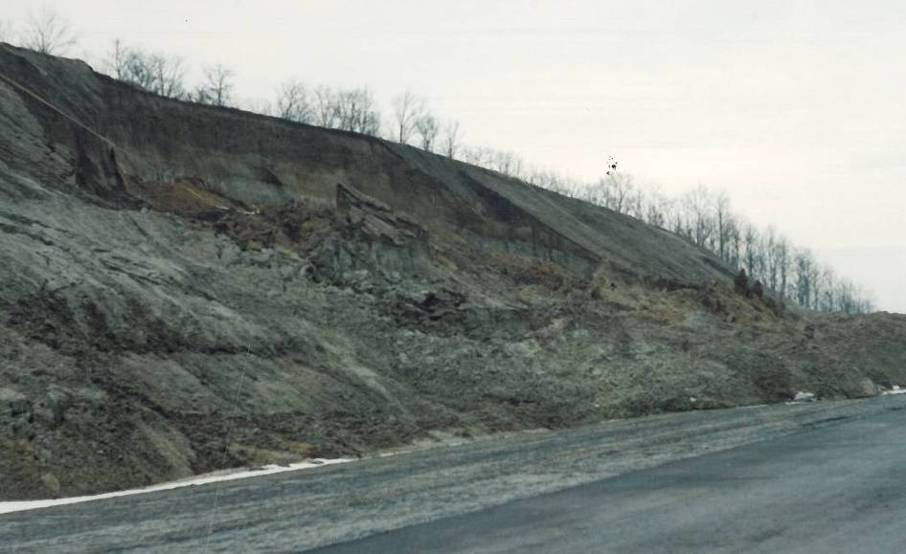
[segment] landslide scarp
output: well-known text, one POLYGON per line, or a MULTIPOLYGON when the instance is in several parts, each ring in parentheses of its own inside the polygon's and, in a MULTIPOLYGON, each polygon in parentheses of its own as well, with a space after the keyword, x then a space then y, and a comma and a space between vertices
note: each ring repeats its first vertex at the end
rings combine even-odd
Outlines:
POLYGON ((317 455, 354 455, 426 438, 433 429, 468 435, 515 429, 549 427, 671 410, 703 409, 785 399, 800 389, 825 397, 859 396, 874 386, 906 383, 903 317, 887 314, 850 318, 804 315, 733 291, 729 270, 709 254, 660 228, 460 162, 370 137, 157 97, 93 72, 86 64, 0 45, 0 120, 0 494, 5 499, 88 493, 151 483, 218 468, 286 461, 317 455))

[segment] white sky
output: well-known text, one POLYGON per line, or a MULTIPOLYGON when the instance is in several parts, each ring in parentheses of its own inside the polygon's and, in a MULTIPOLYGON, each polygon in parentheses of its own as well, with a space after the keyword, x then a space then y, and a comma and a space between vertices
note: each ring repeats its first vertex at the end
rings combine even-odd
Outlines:
POLYGON ((762 226, 773 224, 798 244, 812 247, 839 272, 873 289, 881 309, 906 312, 906 81, 906 3, 897 1, 761 1, 444 0, 297 0, 162 0, 146 1, 100 0, 38 1, 0 0, 0 19, 23 19, 28 10, 49 4, 70 19, 82 39, 74 54, 98 58, 116 36, 136 45, 183 56, 195 67, 220 61, 236 70, 240 96, 269 99, 278 83, 293 75, 311 84, 368 85, 385 101, 406 87, 426 97, 438 115, 460 119, 468 143, 515 151, 532 163, 590 179, 598 175, 610 154, 639 182, 656 184, 671 194, 701 183, 726 190, 737 210, 762 226))

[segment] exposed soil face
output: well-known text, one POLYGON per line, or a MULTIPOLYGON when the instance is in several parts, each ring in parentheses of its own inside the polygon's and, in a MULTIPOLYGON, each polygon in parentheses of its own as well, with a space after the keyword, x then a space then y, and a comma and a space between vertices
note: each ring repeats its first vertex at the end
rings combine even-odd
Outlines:
POLYGON ((885 313, 851 318, 797 313, 733 291, 732 274, 711 256, 661 229, 458 162, 376 139, 299 125, 245 113, 175 102, 143 93, 95 74, 80 62, 52 58, 2 45, 0 72, 35 92, 78 123, 0 80, 0 451, 0 498, 12 499, 88 493, 145 484, 229 466, 359 453, 418 440, 439 429, 466 435, 527 428, 564 426, 614 417, 785 400, 801 389, 828 398, 874 394, 878 385, 906 384, 905 317, 885 313))

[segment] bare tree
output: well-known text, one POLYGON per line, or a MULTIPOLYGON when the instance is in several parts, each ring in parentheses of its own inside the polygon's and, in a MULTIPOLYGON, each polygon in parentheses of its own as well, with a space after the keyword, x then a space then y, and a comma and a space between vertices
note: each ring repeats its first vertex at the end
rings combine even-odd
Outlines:
POLYGON ((544 189, 567 195, 567 190, 566 179, 562 176, 555 172, 550 170, 534 168, 530 170, 527 178, 527 182, 544 189))
POLYGON ((716 235, 716 253, 721 260, 728 261, 728 251, 730 232, 734 225, 734 218, 730 208, 730 203, 729 198, 725 193, 721 191, 714 196, 714 219, 716 235))
POLYGON ((657 218, 662 222, 661 226, 665 229, 680 235, 684 235, 684 223, 681 209, 677 198, 669 197, 658 192, 654 197, 657 205, 657 218))
POLYGON ((625 214, 637 219, 642 219, 644 215, 644 207, 646 203, 646 195, 645 191, 638 187, 634 187, 630 192, 626 198, 624 212, 625 214))
POLYGON ((780 269, 777 257, 777 245, 779 238, 775 229, 773 226, 769 226, 764 234, 763 241, 765 268, 764 266, 765 276, 765 280, 769 289, 776 290, 779 286, 780 269))
POLYGON ((610 209, 619 213, 625 213, 631 197, 635 189, 631 176, 614 170, 608 169, 606 176, 601 178, 587 188, 590 201, 610 209))
POLYGON ((449 121, 443 126, 442 147, 443 154, 452 159, 456 158, 460 145, 460 126, 459 122, 454 120, 455 121, 449 121))
POLYGON ((742 230, 743 264, 751 278, 755 279, 761 277, 761 240, 760 235, 756 227, 750 223, 746 223, 742 230))
POLYGON ((734 269, 741 267, 742 236, 739 221, 734 217, 728 226, 727 233, 726 262, 734 269))
POLYGON ((527 177, 526 164, 523 158, 516 154, 511 154, 512 158, 509 170, 506 174, 511 177, 518 179, 523 180, 527 177))
POLYGON ((821 301, 824 290, 825 280, 826 275, 820 263, 816 261, 815 267, 811 277, 811 292, 812 296, 809 300, 809 304, 812 309, 820 311, 821 309, 821 301))
POLYGON ((314 90, 313 97, 313 106, 314 124, 324 127, 334 127, 336 118, 336 106, 335 95, 332 89, 325 85, 320 85, 314 90))
POLYGON ((839 284, 836 291, 837 299, 836 310, 848 314, 853 314, 858 313, 858 302, 856 288, 852 283, 846 280, 842 280, 839 284))
POLYGON ((525 163, 522 158, 513 152, 493 149, 485 147, 471 147, 462 149, 462 156, 463 160, 474 165, 480 166, 503 174, 512 177, 524 180, 530 180, 532 172, 525 163))
POLYGON ((506 151, 495 150, 491 152, 490 167, 492 169, 506 175, 510 174, 514 160, 514 153, 506 151))
POLYGON ((512 152, 499 150, 491 150, 489 159, 486 166, 490 169, 511 177, 520 177, 523 172, 524 162, 519 156, 512 152))
POLYGON ((128 73, 128 59, 133 50, 125 45, 121 39, 116 38, 106 58, 102 63, 103 69, 106 72, 117 80, 126 81, 128 73))
POLYGON ((845 280, 838 281, 837 277, 832 268, 828 267, 822 271, 821 277, 823 284, 823 293, 818 307, 821 311, 830 312, 834 312, 841 306, 843 293, 848 284, 845 280))
POLYGON ((779 234, 773 227, 769 227, 763 236, 762 242, 764 266, 764 277, 768 287, 776 295, 782 297, 787 295, 788 276, 790 267, 789 246, 785 238, 779 234))
POLYGON ((123 80, 146 90, 153 92, 158 88, 156 78, 159 72, 153 67, 161 62, 158 60, 152 60, 153 55, 147 54, 138 51, 134 51, 129 53, 126 59, 126 63, 123 80))
POLYGON ((490 168, 494 155, 494 151, 489 148, 481 146, 466 148, 463 153, 464 159, 469 163, 482 167, 490 168))
MULTIPOLYGON (((706 187, 699 185, 686 193, 682 200, 682 207, 686 214, 689 235, 694 244, 707 248, 714 235, 715 223, 712 214, 712 202, 710 193, 706 187)), ((749 268, 749 275, 754 277, 753 271, 749 268)))
POLYGON ((854 293, 853 303, 854 313, 861 314, 867 314, 875 311, 875 307, 871 292, 866 290, 859 286, 854 286, 854 293))
POLYGON ((859 286, 847 280, 843 280, 836 286, 836 310, 848 314, 865 314, 874 311, 874 304, 871 298, 871 293, 859 286))
POLYGON ((796 273, 795 292, 795 300, 801 306, 808 307, 808 302, 810 298, 810 291, 809 280, 811 259, 807 252, 799 250, 794 254, 794 265, 796 273))
POLYGON ((203 71, 204 75, 204 79, 202 83, 196 90, 194 100, 200 103, 223 107, 232 105, 234 88, 233 79, 235 75, 232 70, 221 64, 217 64, 212 66, 206 66, 203 71))
POLYGON ((185 71, 182 59, 177 57, 169 57, 160 53, 148 53, 132 47, 126 46, 121 40, 116 39, 104 63, 105 70, 118 80, 130 83, 150 92, 168 97, 182 99, 188 97, 185 85, 185 71))
POLYGON ((796 300, 798 304, 806 308, 813 308, 812 300, 814 296, 814 291, 818 288, 815 283, 819 270, 812 254, 807 250, 798 250, 794 257, 794 262, 796 273, 796 281, 795 285, 796 293, 796 300))
POLYGON ((669 200, 658 188, 653 188, 646 196, 646 204, 644 209, 643 220, 648 224, 664 228, 667 226, 667 217, 669 210, 669 200))
POLYGON ((333 96, 334 122, 333 127, 344 130, 376 136, 380 129, 380 114, 377 109, 373 95, 369 89, 365 87, 350 89, 337 91, 333 96))
POLYGON ((299 81, 295 79, 290 79, 279 86, 277 94, 276 107, 276 115, 287 120, 303 123, 311 123, 315 121, 315 109, 312 103, 308 89, 299 81))
POLYGON ((167 97, 176 98, 184 98, 188 95, 185 88, 184 79, 185 71, 183 67, 182 59, 177 57, 167 57, 161 54, 155 54, 150 57, 151 69, 155 85, 151 91, 167 97))
POLYGON ((395 128, 393 133, 397 141, 403 144, 407 144, 415 130, 416 123, 425 111, 424 100, 407 90, 393 98, 392 102, 394 117, 395 128))
POLYGON ((423 113, 415 122, 415 127, 420 139, 420 147, 427 151, 433 151, 436 139, 440 131, 440 127, 436 118, 432 115, 428 113, 423 113))
POLYGON ((22 42, 24 46, 44 54, 55 55, 63 55, 77 43, 77 38, 71 27, 70 23, 62 16, 46 6, 29 14, 25 22, 25 28, 22 42))
POLYGON ((778 290, 774 291, 781 297, 787 297, 790 293, 788 289, 788 281, 791 261, 790 256, 790 247, 786 238, 780 236, 775 243, 774 254, 774 262, 778 269, 779 277, 778 290))

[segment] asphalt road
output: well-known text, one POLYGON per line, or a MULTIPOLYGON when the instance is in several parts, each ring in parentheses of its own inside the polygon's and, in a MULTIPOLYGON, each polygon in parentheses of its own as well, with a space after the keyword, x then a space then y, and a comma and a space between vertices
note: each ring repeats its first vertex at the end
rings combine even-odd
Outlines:
POLYGON ((0 515, 0 552, 301 552, 432 552, 906 552, 906 399, 906 395, 868 400, 686 413, 610 422, 554 432, 523 433, 310 470, 0 515))
POLYGON ((322 554, 361 553, 460 553, 549 552, 566 553, 617 552, 621 553, 692 552, 902 553, 906 551, 906 411, 901 404, 873 417, 848 421, 728 451, 694 458, 504 505, 487 510, 410 527, 354 542, 315 551, 322 554))

